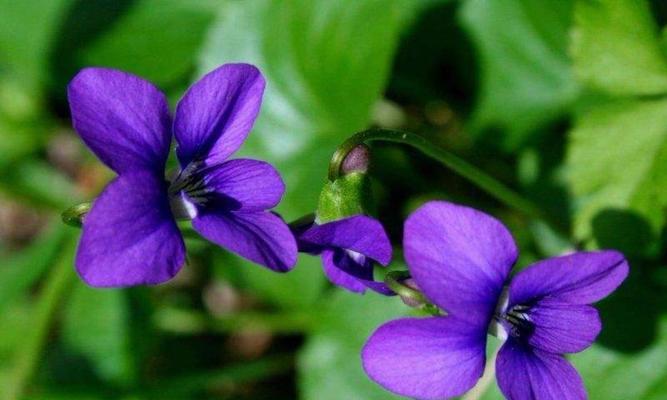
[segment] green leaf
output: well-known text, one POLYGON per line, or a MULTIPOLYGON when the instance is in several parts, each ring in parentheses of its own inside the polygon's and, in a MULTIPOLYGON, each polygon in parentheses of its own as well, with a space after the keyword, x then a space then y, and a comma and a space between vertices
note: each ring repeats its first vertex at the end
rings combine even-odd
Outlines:
POLYGON ((566 113, 577 93, 577 87, 571 74, 567 51, 568 30, 571 24, 572 1, 515 0, 469 0, 464 3, 460 16, 462 24, 469 33, 479 52, 480 74, 480 90, 476 107, 469 128, 478 135, 489 129, 500 129, 502 137, 493 139, 500 142, 505 149, 513 149, 524 142, 541 127, 566 113))
POLYGON ((38 237, 31 245, 7 260, 4 260, 0 269, 0 313, 18 297, 25 292, 28 287, 35 283, 60 253, 62 245, 67 238, 72 238, 74 230, 57 222, 38 237))
POLYGON ((224 7, 203 51, 200 73, 205 73, 226 62, 243 61, 258 65, 268 81, 263 107, 255 128, 243 148, 243 154, 262 158, 277 165, 287 184, 287 193, 280 209, 288 218, 296 218, 315 209, 321 184, 325 182, 328 162, 336 147, 347 137, 368 125, 373 105, 381 96, 405 16, 412 8, 401 8, 403 2, 378 0, 359 2, 344 2, 293 0, 285 1, 254 0, 241 3, 231 3, 224 7), (366 23, 372 17, 374 24, 366 23))
POLYGON ((130 322, 128 304, 122 290, 101 290, 88 287, 78 280, 67 305, 62 331, 62 340, 70 351, 88 358, 97 374, 106 381, 121 384, 127 384, 133 379, 134 369, 130 336, 130 322))
POLYGON ((76 185, 60 172, 44 161, 28 160, 12 169, 0 171, 0 192, 9 196, 22 199, 35 206, 55 209, 59 211, 63 210, 79 200, 81 195, 76 185))
POLYGON ((257 265, 253 264, 234 256, 237 260, 236 264, 228 267, 241 269, 244 282, 251 288, 253 294, 258 295, 272 303, 287 308, 307 308, 315 302, 323 289, 325 283, 320 258, 307 255, 301 255, 297 267, 285 274, 280 274, 257 265))
POLYGON ((0 313, 0 324, 4 328, 0 330, 0 367, 12 366, 12 358, 15 353, 17 348, 24 340, 25 332, 33 327, 32 317, 35 310, 27 297, 11 303, 11 307, 3 307, 0 313))
POLYGON ((140 391, 137 395, 137 399, 170 399, 201 398, 196 395, 212 387, 225 387, 253 382, 283 374, 285 370, 293 361, 293 356, 280 354, 266 356, 260 359, 251 361, 245 360, 236 364, 226 365, 214 370, 196 371, 185 374, 151 382, 145 390, 140 391))
POLYGON ((208 254, 204 254, 204 259, 210 259, 215 276, 232 283, 236 287, 243 289, 248 289, 249 294, 259 297, 271 304, 288 309, 306 309, 316 301, 324 287, 323 273, 319 257, 314 257, 307 255, 302 255, 298 265, 288 273, 280 274, 257 265, 250 263, 238 256, 219 248, 215 248, 208 254))
POLYGON ((407 308, 398 298, 389 298, 372 293, 358 295, 338 290, 327 301, 322 313, 318 329, 308 340, 298 356, 298 369, 301 398, 307 399, 330 400, 346 399, 365 400, 398 399, 369 379, 362 370, 360 356, 361 348, 374 329, 389 320, 403 315, 407 308))
POLYGON ((62 95, 60 90, 80 68, 91 65, 96 65, 121 69, 141 76, 164 88, 169 85, 177 85, 194 69, 195 59, 207 31, 214 18, 218 2, 211 0, 192 1, 184 0, 144 0, 111 2, 104 0, 89 0, 84 2, 77 2, 70 12, 56 48, 56 54, 52 61, 57 80, 55 87, 59 89, 56 95, 62 95))
POLYGON ((44 0, 24 1, 0 0, 0 171, 4 171, 17 160, 33 151, 45 142, 51 132, 51 127, 46 122, 46 115, 42 114, 42 88, 48 77, 48 57, 59 25, 71 0, 44 0))
POLYGON ((163 0, 140 0, 106 32, 93 43, 85 52, 83 58, 85 64, 103 65, 130 71, 159 84, 167 84, 187 74, 193 66, 193 56, 199 49, 208 27, 213 20, 215 3, 211 1, 163 0))
POLYGON ((45 135, 43 129, 48 128, 43 124, 23 121, 19 122, 12 121, 6 118, 0 112, 0 171, 5 171, 14 163, 32 152, 45 142, 49 135, 45 135))
POLYGON ((667 62, 662 48, 658 31, 647 2, 643 0, 577 0, 575 10, 575 26, 572 49, 577 77, 586 85, 608 93, 628 95, 651 95, 667 93, 667 62))
POLYGON ((621 400, 631 399, 644 400, 653 400, 664 399, 667 394, 667 343, 667 321, 663 316, 658 326, 658 338, 651 346, 638 353, 625 354, 597 345, 586 351, 573 357, 573 361, 583 378, 591 399, 621 400))
MULTIPOLYGON (((200 75, 224 63, 241 61, 256 64, 263 72, 267 80, 267 88, 260 116, 240 155, 263 159, 276 165, 286 183, 287 193, 278 209, 289 221, 315 211, 319 192, 326 179, 328 162, 335 149, 345 138, 369 125, 373 105, 381 98, 401 28, 417 7, 411 2, 395 0, 372 0, 360 2, 337 2, 325 0, 251 0, 225 4, 204 48, 200 65, 200 75)), ((317 259, 311 258, 307 263, 302 262, 287 277, 271 275, 253 265, 247 265, 247 272, 262 281, 266 279, 286 285, 280 289, 284 293, 299 293, 303 287, 321 288, 324 279, 317 259), (300 273, 306 280, 292 278, 300 273)))
POLYGON ((47 67, 46 63, 50 45, 55 36, 56 29, 72 0, 36 0, 26 1, 0 0, 0 54, 0 73, 3 72, 3 66, 9 68, 10 73, 23 82, 34 88, 44 79, 47 67))
POLYGON ((582 239, 591 237, 593 220, 604 211, 618 209, 629 210, 644 218, 657 232, 665 221, 665 208, 667 204, 667 122, 667 99, 645 100, 628 99, 613 101, 599 105, 584 113, 577 119, 574 130, 570 134, 567 159, 571 189, 578 198, 575 216, 575 235, 582 239))

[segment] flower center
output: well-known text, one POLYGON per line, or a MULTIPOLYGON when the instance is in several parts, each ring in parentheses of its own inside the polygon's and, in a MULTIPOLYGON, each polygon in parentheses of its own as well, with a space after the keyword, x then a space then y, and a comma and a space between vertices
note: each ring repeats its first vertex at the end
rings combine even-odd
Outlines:
POLYGON ((366 261, 366 256, 360 253, 350 250, 346 249, 345 251, 346 253, 352 260, 361 265, 364 265, 366 261))
POLYGON ((515 305, 508 311, 501 316, 501 317, 508 327, 509 333, 512 336, 516 338, 527 338, 532 334, 535 328, 529 314, 530 308, 529 306, 521 305, 515 305))
POLYGON ((502 340, 507 339, 509 335, 514 338, 524 340, 530 337, 534 330, 534 326, 530 316, 530 306, 522 305, 515 305, 509 308, 509 288, 505 287, 501 294, 492 320, 488 329, 489 334, 497 337, 502 340))
POLYGON ((206 186, 205 177, 205 170, 203 162, 192 162, 182 169, 178 174, 170 183, 168 190, 170 205, 172 212, 177 219, 192 219, 196 217, 198 213, 198 208, 207 204, 210 199, 210 194, 214 191, 206 186))

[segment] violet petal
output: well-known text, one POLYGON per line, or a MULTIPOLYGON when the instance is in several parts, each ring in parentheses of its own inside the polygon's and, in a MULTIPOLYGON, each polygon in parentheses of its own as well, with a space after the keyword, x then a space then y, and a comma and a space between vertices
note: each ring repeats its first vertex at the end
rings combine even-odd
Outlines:
POLYGON ((385 266, 391 261, 392 253, 391 244, 381 223, 373 218, 363 215, 357 215, 351 217, 318 225, 314 224, 303 232, 297 233, 300 247, 320 247, 339 248, 353 251, 367 256, 385 266))
POLYGON ((496 363, 496 371, 498 384, 505 397, 510 400, 583 400, 587 398, 585 389, 581 378, 575 369, 563 356, 526 347, 510 339, 502 347, 498 355, 496 363))
POLYGON ((206 160, 207 164, 212 165, 221 163, 241 146, 251 129, 259 111, 266 81, 257 68, 248 64, 225 64, 207 74, 191 86, 177 105, 174 123, 174 133, 178 144, 177 154, 182 166, 185 166, 194 160, 206 160))
POLYGON ((509 305, 533 303, 547 296, 563 302, 574 304, 589 304, 597 301, 605 297, 619 286, 628 274, 629 268, 627 262, 620 252, 609 250, 590 252, 580 252, 564 256, 547 259, 531 265, 516 275, 511 282, 509 292, 509 305))
POLYGON ((116 70, 104 68, 85 68, 78 73, 68 85, 68 96, 74 128, 92 151, 108 166, 119 174, 130 171, 149 170, 162 174, 169 151, 171 139, 171 121, 166 97, 151 83, 131 74, 116 70))
POLYGON ((297 249, 295 240, 286 223, 278 216, 270 212, 229 212, 221 210, 205 210, 193 219, 193 227, 205 238, 249 260, 279 272, 285 272, 289 270, 295 265, 297 258, 297 249))
POLYGON ((452 317, 432 317, 430 318, 404 318, 388 322, 377 329, 368 340, 362 351, 363 366, 366 372, 373 380, 394 393, 420 399, 443 399, 460 395, 471 389, 482 375, 485 363, 486 332, 480 333, 474 326, 452 317))
POLYGON ((156 284, 164 282, 175 276, 185 262, 185 247, 179 231, 172 217, 166 194, 166 182, 146 171, 127 172, 112 181, 94 203, 92 209, 86 216, 76 258, 76 268, 82 279, 91 286, 100 287, 119 287, 146 284, 156 284))
POLYGON ((474 324, 481 331, 486 331, 509 273, 517 258, 518 251, 511 235, 502 223, 490 216, 474 209, 442 201, 431 201, 422 206, 410 215, 405 224, 404 233, 404 253, 412 277, 429 300, 450 314, 474 324))
POLYGON ((321 254, 324 273, 332 283, 355 293, 364 293, 366 289, 370 289, 380 294, 389 296, 395 294, 385 283, 373 281, 373 264, 369 262, 359 263, 348 254, 346 250, 340 249, 324 249, 321 254))
POLYGON ((233 159, 207 169, 205 179, 207 188, 214 191, 224 202, 231 203, 232 210, 259 211, 275 207, 280 201, 285 190, 285 186, 279 174, 275 168, 266 162, 249 159, 233 159))
POLYGON ((554 353, 574 353, 584 350, 592 344, 600 332, 602 327, 599 315, 596 309, 589 305, 563 303, 553 299, 545 299, 532 306, 529 312, 530 321, 534 326, 534 330, 531 335, 528 342, 531 346, 554 353))
POLYGON ((352 292, 359 293, 363 293, 368 287, 361 282, 363 278, 357 275, 366 274, 366 280, 372 280, 372 264, 369 269, 362 265, 355 264, 356 269, 360 271, 353 274, 341 268, 340 264, 344 263, 348 263, 352 260, 345 260, 341 261, 340 258, 348 258, 339 250, 325 249, 321 255, 324 273, 331 282, 336 285, 344 288, 352 292))

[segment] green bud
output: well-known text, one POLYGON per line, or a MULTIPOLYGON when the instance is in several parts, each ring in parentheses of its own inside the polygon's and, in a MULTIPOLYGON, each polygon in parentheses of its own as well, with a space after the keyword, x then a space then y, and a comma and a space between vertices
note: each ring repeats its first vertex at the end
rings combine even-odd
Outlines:
POLYGON ((316 214, 316 220, 319 224, 342 219, 351 216, 359 214, 368 214, 373 211, 368 209, 373 206, 372 197, 371 183, 367 174, 360 172, 353 172, 338 178, 332 182, 327 182, 320 195, 318 207, 316 214))
POLYGON ((92 207, 92 202, 83 202, 85 203, 78 204, 71 207, 66 210, 61 214, 62 220, 65 224, 76 227, 82 227, 85 217, 92 207))

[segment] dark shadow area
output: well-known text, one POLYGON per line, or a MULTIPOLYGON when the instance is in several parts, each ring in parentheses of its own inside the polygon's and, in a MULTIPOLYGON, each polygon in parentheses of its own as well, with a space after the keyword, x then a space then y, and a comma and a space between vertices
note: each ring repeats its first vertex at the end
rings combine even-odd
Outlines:
MULTIPOLYGON (((533 180, 526 182, 522 182, 524 188, 523 192, 544 210, 546 214, 551 216, 564 230, 568 230, 571 225, 571 218, 570 213, 571 207, 570 200, 571 196, 559 176, 565 158, 566 144, 564 135, 549 131, 531 144, 529 148, 535 151, 537 155, 537 169, 533 180)), ((556 130, 564 132, 565 128, 561 127, 556 130)))
POLYGON ((619 209, 605 209, 597 214, 592 221, 593 234, 600 248, 607 248, 619 250, 629 258, 636 259, 650 256, 652 245, 656 239, 652 233, 650 225, 639 215, 631 211, 619 209))
POLYGON ((663 0, 651 0, 650 3, 652 12, 655 19, 659 27, 664 27, 667 23, 667 2, 663 0))
POLYGON ((457 112, 468 113, 473 104, 478 66, 476 62, 473 45, 457 21, 458 2, 448 2, 444 4, 437 4, 427 9, 418 17, 401 42, 395 58, 391 80, 388 89, 388 97, 403 103, 411 103, 422 106, 432 101, 446 100, 457 112))
POLYGON ((134 4, 136 0, 75 0, 70 7, 59 32, 55 35, 57 42, 53 45, 49 60, 51 74, 50 91, 54 105, 59 113, 66 114, 65 103, 66 92, 62 90, 77 71, 83 67, 80 55, 87 45, 94 41, 104 32, 134 4))
POLYGON ((655 272, 665 267, 656 263, 654 258, 648 257, 649 251, 655 243, 655 238, 648 223, 638 214, 628 210, 618 209, 605 209, 595 216, 592 223, 595 240, 600 248, 620 250, 626 257, 630 266, 630 275, 617 291, 598 305, 603 322, 604 327, 597 341, 603 345, 619 351, 628 353, 641 351, 652 343, 656 338, 658 320, 667 308, 667 297, 663 288, 655 282, 655 272))
POLYGON ((604 346, 626 353, 638 352, 646 348, 656 339, 658 318, 667 308, 667 300, 663 294, 664 289, 653 286, 648 276, 642 269, 649 266, 630 261, 630 275, 618 290, 608 298, 596 305, 603 322, 603 329, 597 341, 604 346))

